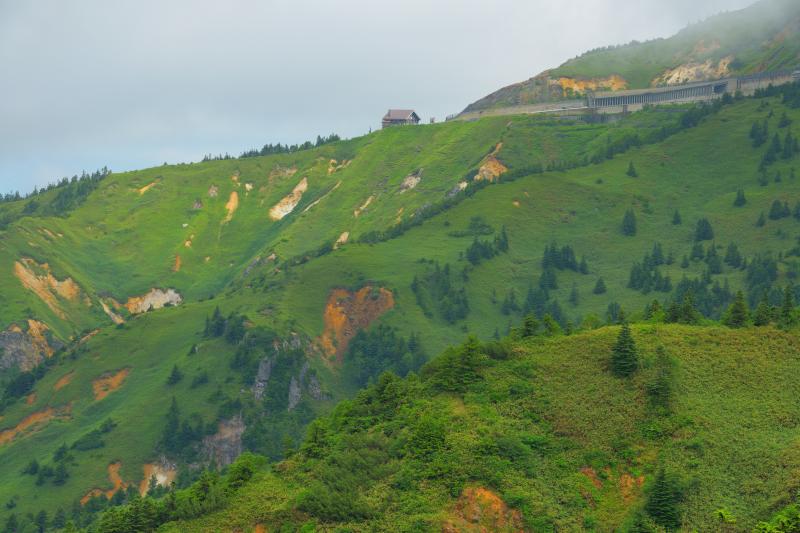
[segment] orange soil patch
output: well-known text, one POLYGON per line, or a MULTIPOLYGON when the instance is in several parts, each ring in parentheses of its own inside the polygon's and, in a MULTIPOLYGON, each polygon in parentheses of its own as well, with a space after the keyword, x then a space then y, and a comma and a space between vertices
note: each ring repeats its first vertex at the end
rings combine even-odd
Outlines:
POLYGON ((143 465, 143 472, 144 476, 139 485, 139 491, 142 497, 148 493, 151 478, 155 476, 157 485, 160 486, 169 487, 176 478, 177 472, 174 468, 168 468, 163 466, 163 465, 150 463, 143 465))
POLYGON ((445 522, 442 527, 443 533, 457 533, 520 532, 524 531, 521 514, 517 511, 510 509, 497 494, 485 488, 479 487, 465 488, 457 501, 452 512, 452 517, 445 522))
POLYGON ((421 170, 404 178, 400 188, 400 193, 403 193, 416 187, 420 182, 422 178, 421 175, 421 170))
POLYGON ((329 296, 324 312, 324 330, 319 342, 326 354, 330 357, 335 356, 340 363, 350 339, 356 334, 359 329, 363 329, 385 312, 394 306, 394 296, 392 292, 384 288, 377 288, 370 286, 366 286, 354 293, 345 289, 334 289, 329 296))
POLYGON ((144 295, 136 297, 130 297, 125 304, 125 308, 132 314, 143 313, 153 309, 159 309, 168 304, 177 305, 182 302, 182 298, 179 293, 172 289, 165 290, 154 288, 144 295))
POLYGON ((30 393, 26 398, 26 403, 27 405, 31 405, 34 403, 35 403, 37 397, 36 393, 30 393))
POLYGON ((266 533, 266 529, 265 529, 264 525, 260 524, 256 524, 256 525, 254 528, 254 533, 266 533))
POLYGON ((125 322, 123 318, 117 314, 113 312, 105 302, 101 300, 100 303, 103 310, 108 317, 116 324, 121 324, 125 322))
POLYGON ((497 144, 492 153, 485 158, 474 179, 474 180, 479 181, 483 180, 494 181, 502 174, 508 171, 508 168, 498 160, 496 156, 500 151, 503 145, 503 142, 497 144))
POLYGON ((354 211, 354 217, 358 217, 372 202, 374 199, 374 195, 370 195, 362 205, 354 211))
POLYGON ((125 368, 116 372, 116 373, 103 375, 93 381, 92 385, 94 397, 96 401, 102 400, 111 393, 119 389, 130 372, 130 368, 125 368))
POLYGON ((623 474, 619 477, 618 486, 621 494, 626 504, 628 504, 632 502, 640 491, 644 484, 645 479, 643 475, 635 478, 629 474, 623 474))
POLYGON ((278 165, 271 170, 268 176, 270 185, 274 181, 279 178, 290 177, 297 173, 298 170, 297 167, 282 167, 278 165))
POLYGON ((139 195, 143 195, 144 194, 153 187, 159 183, 159 180, 156 180, 143 187, 139 189, 138 190, 139 195))
POLYGON ((95 329, 84 336, 79 340, 79 344, 83 344, 89 340, 93 337, 98 333, 99 333, 99 329, 95 329))
POLYGON ((74 371, 71 371, 58 379, 54 385, 54 390, 57 391, 63 388, 70 383, 74 376, 74 371))
POLYGON ((46 324, 32 319, 28 319, 28 331, 27 333, 30 338, 32 343, 40 353, 44 354, 48 358, 52 356, 54 352, 52 348, 49 344, 45 336, 45 332, 49 329, 46 324))
POLYGON ((226 215, 222 223, 227 223, 231 221, 235 212, 238 209, 239 203, 238 191, 232 191, 229 197, 229 199, 225 206, 226 211, 226 215))
POLYGON ((292 212, 301 200, 303 193, 308 189, 308 181, 306 177, 303 177, 299 183, 294 188, 291 192, 271 208, 269 212, 269 216, 271 220, 276 221, 280 220, 292 212))
POLYGON ((348 231, 344 231, 338 238, 334 245, 334 249, 337 249, 339 246, 347 243, 349 239, 349 235, 350 235, 348 231))
POLYGON ((558 79, 558 83, 565 91, 569 89, 577 93, 584 93, 588 90, 595 90, 608 89, 614 91, 627 89, 628 83, 625 79, 618 75, 613 75, 606 78, 597 78, 582 80, 566 77, 562 77, 558 79))
MULTIPOLYGON (((52 240, 56 240, 56 235, 52 233, 49 229, 45 228, 41 228, 40 231, 52 240)), ((61 236, 60 233, 59 236, 61 236)))
POLYGON ((338 163, 336 159, 330 159, 327 172, 329 176, 330 175, 342 169, 347 167, 352 162, 349 160, 343 160, 340 165, 336 163, 338 163))
POLYGON ((702 63, 696 62, 689 62, 667 70, 650 82, 652 86, 672 85, 722 78, 726 77, 730 72, 730 65, 733 60, 733 56, 728 56, 715 63, 710 59, 702 63))
POLYGON ((92 489, 80 499, 81 505, 85 505, 91 498, 99 496, 104 496, 109 500, 118 490, 127 488, 127 484, 122 479, 119 474, 119 471, 122 465, 121 462, 116 462, 109 464, 107 469, 109 480, 112 484, 113 488, 105 491, 97 488, 92 489))
POLYGON ((181 259, 180 255, 176 254, 175 256, 174 263, 172 269, 173 272, 179 272, 181 268, 181 259))
POLYGON ((589 467, 585 467, 581 469, 581 473, 589 479, 595 488, 602 489, 603 485, 602 480, 598 477, 596 472, 593 468, 589 467))
POLYGON ((58 301, 57 297, 69 300, 77 299, 81 291, 79 286, 69 276, 63 280, 59 280, 53 276, 47 263, 40 265, 30 258, 23 258, 14 263, 14 273, 24 287, 33 292, 60 318, 65 319, 65 314, 58 301))
POLYGON ((0 446, 7 444, 14 440, 17 436, 26 431, 40 427, 47 424, 52 419, 68 415, 70 411, 70 406, 68 405, 59 410, 49 407, 31 414, 24 418, 14 427, 0 430, 0 446))

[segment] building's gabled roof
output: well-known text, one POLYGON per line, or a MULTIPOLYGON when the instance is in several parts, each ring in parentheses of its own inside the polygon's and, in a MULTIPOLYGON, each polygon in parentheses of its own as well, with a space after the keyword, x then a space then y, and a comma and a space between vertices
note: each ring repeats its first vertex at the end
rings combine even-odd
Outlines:
POLYGON ((389 109, 387 113, 383 118, 385 120, 408 120, 412 118, 419 120, 419 116, 415 112, 414 110, 396 109, 389 109))

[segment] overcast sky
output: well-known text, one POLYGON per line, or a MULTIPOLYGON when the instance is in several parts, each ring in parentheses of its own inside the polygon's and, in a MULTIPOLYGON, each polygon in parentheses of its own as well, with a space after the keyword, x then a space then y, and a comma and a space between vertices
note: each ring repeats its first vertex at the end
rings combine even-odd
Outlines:
POLYGON ((332 132, 351 138, 376 127, 388 107, 411 107, 424 117, 441 118, 504 85, 528 78, 590 48, 671 35, 687 24, 716 13, 746 6, 752 0, 571 0, 567 2, 536 0, 263 0, 259 1, 151 0, 0 0, 0 192, 28 190, 64 176, 107 166, 116 171, 201 159, 205 153, 238 152, 270 142, 298 142, 332 132))

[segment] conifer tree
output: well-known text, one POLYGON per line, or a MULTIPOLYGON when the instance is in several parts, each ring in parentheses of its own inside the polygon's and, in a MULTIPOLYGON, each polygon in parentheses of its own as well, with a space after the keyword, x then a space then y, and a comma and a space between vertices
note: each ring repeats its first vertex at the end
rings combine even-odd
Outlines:
POLYGON ((172 370, 167 380, 167 385, 174 385, 183 379, 183 374, 180 370, 177 365, 174 365, 172 370))
POLYGON ((575 283, 574 282, 569 296, 569 301, 573 306, 577 306, 579 302, 579 295, 577 287, 575 283))
POLYGON ((772 309, 768 301, 767 294, 765 293, 759 303, 753 315, 753 321, 754 325, 759 327, 768 325, 772 319, 772 309))
POLYGON ((762 227, 765 225, 766 221, 765 213, 762 211, 759 216, 757 220, 756 225, 758 227, 762 227))
POLYGON ((724 262, 733 268, 739 268, 742 263, 742 257, 735 243, 730 243, 726 251, 724 262))
POLYGON ((542 321, 545 335, 550 337, 560 335, 562 334, 562 329, 558 322, 556 321, 550 313, 546 313, 542 318, 542 321))
POLYGON ((675 225, 681 225, 682 223, 682 219, 680 214, 678 210, 675 210, 674 215, 673 213, 672 224, 675 225))
POLYGON ((657 317, 662 314, 662 308, 660 302, 655 298, 650 304, 646 305, 644 315, 645 320, 651 320, 657 317))
POLYGON ((542 273, 540 277, 539 283, 539 287, 544 290, 556 290, 558 286, 556 274, 554 269, 550 268, 546 268, 542 273))
POLYGON ((503 225, 499 237, 495 239, 495 246, 499 252, 507 252, 509 247, 508 242, 508 238, 505 225, 503 225))
POLYGON ((777 220, 789 216, 791 213, 787 205, 776 199, 772 204, 768 216, 770 220, 777 220))
POLYGON ((678 507, 681 497, 680 490, 675 480, 666 474, 662 467, 657 474, 646 503, 645 508, 647 512, 657 524, 669 530, 674 530, 679 528, 681 524, 680 515, 678 507))
POLYGON ((740 328, 746 326, 749 319, 749 313, 742 290, 737 292, 737 293, 733 302, 728 309, 723 319, 723 323, 729 327, 734 328, 740 328))
POLYGON ((69 477, 69 473, 68 473, 64 462, 59 462, 54 470, 53 481, 54 485, 63 485, 69 477))
POLYGON ((51 523, 52 527, 56 529, 63 529, 66 525, 66 514, 63 508, 58 508, 56 513, 51 523))
MULTIPOLYGON (((585 256, 582 256, 581 261, 579 267, 579 272, 584 275, 589 273, 589 269, 587 260, 586 260, 585 256)), ((800 203, 798 205, 800 208, 800 203)))
POLYGON ((791 159, 795 154, 795 140, 792 135, 791 131, 788 131, 784 140, 784 142, 782 154, 782 158, 786 160, 791 159))
POLYGON ((42 510, 36 515, 35 524, 39 533, 43 533, 46 531, 48 524, 48 520, 47 511, 42 510))
POLYGON ((627 173, 626 171, 627 176, 632 177, 638 177, 638 174, 636 170, 633 162, 631 161, 628 168, 627 173))
POLYGON ((784 329, 787 329, 793 326, 796 322, 794 311, 795 306, 794 299, 793 288, 787 285, 784 289, 784 295, 779 317, 779 326, 784 329))
POLYGON ((524 338, 530 337, 535 335, 539 325, 538 322, 533 314, 529 314, 524 317, 521 330, 521 336, 524 338))
POLYGON ((611 366, 613 373, 619 377, 629 377, 638 369, 638 355, 635 343, 631 333, 630 328, 627 322, 623 322, 615 345, 612 350, 611 366))
POLYGON ((663 346, 659 346, 656 351, 655 374, 651 382, 647 385, 646 390, 650 405, 662 414, 668 414, 671 408, 673 388, 673 374, 672 363, 663 346))
POLYGON ((698 242, 700 241, 711 240, 714 238, 714 234, 713 229, 710 223, 707 218, 704 217, 698 220, 695 232, 694 240, 698 242))
POLYGON ((602 277, 597 279, 597 281, 593 290, 593 293, 597 295, 606 293, 606 286, 602 277))
POLYGON ((680 307, 678 322, 682 324, 695 325, 699 323, 699 313, 696 308, 694 296, 693 292, 690 290, 686 292, 680 307))
POLYGON ((736 197, 733 205, 736 207, 740 207, 744 206, 747 202, 743 189, 739 188, 741 189, 738 189, 736 197))
POLYGON ((176 399, 173 395, 169 410, 166 417, 166 422, 163 430, 161 442, 166 452, 174 453, 178 451, 180 422, 180 414, 176 399))
POLYGON ((625 213, 622 223, 622 233, 627 236, 634 236, 637 231, 636 217, 632 209, 628 209, 625 213))

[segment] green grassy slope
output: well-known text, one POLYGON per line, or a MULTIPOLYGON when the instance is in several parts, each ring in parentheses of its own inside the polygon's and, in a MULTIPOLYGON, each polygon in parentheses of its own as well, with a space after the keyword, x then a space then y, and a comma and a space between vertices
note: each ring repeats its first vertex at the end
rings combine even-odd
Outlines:
MULTIPOLYGON (((677 261, 659 268, 677 284, 683 275, 700 276, 706 267, 698 260, 681 269, 680 258, 691 251, 694 222, 708 216, 719 248, 735 241, 748 259, 769 251, 778 257, 776 287, 795 277, 799 268, 792 254, 799 223, 791 217, 754 224, 776 198, 794 204, 800 196, 800 182, 789 177, 797 159, 780 161, 769 168, 770 183, 760 187, 756 170, 765 147, 753 148, 748 135, 752 123, 769 117, 772 133, 784 111, 798 124, 800 113, 774 98, 733 102, 692 128, 606 161, 606 148, 636 133, 642 141, 678 123, 681 109, 649 110, 610 124, 586 125, 519 117, 391 130, 297 154, 164 167, 108 176, 82 205, 65 217, 25 216, 0 234, 0 269, 11 274, 0 278, 2 325, 33 318, 44 321, 65 341, 83 329, 99 327, 97 335, 59 355, 34 387, 31 405, 22 397, 3 411, 0 430, 14 427, 33 413, 61 407, 59 420, 33 427, 0 448, 0 501, 16 501, 16 509, 0 510, 0 515, 66 508, 92 488, 110 489, 106 466, 119 460, 124 482, 139 484, 144 463, 159 460, 158 443, 173 394, 184 417, 196 413, 211 429, 238 404, 250 429, 264 421, 265 403, 255 401, 251 391, 258 361, 233 369, 242 346, 202 336, 204 321, 218 305, 226 316, 234 311, 247 315, 250 333, 265 327, 286 341, 296 332, 303 341, 303 357, 321 380, 322 396, 285 415, 271 417, 270 450, 280 447, 283 436, 293 445, 307 420, 357 389, 347 376, 347 352, 343 367, 324 354, 315 341, 323 334, 326 303, 333 289, 378 286, 392 290, 395 306, 371 324, 393 327, 402 338, 416 333, 427 354, 434 354, 471 332, 485 339, 521 320, 522 309, 503 314, 501 304, 513 287, 522 306, 529 286, 538 284, 543 248, 553 240, 588 258, 589 274, 557 271, 559 288, 549 294, 573 324, 603 322, 609 302, 616 302, 635 315, 653 298, 669 299, 669 293, 642 293, 626 288, 630 267, 659 242, 677 261), (411 282, 433 268, 422 259, 451 264, 454 286, 464 288, 470 305, 467 317, 449 324, 438 312, 427 317, 416 301, 411 282), (464 177, 471 177, 500 142, 496 158, 510 169, 496 184, 473 188, 460 202, 389 240, 372 244, 360 241, 369 231, 385 229, 442 200, 464 177), (101 449, 74 452, 65 484, 36 486, 34 477, 19 474, 28 461, 47 462, 61 442, 72 443, 110 417, 118 423, 101 449), (90 301, 56 298, 66 315, 61 319, 13 275, 15 262, 25 257, 48 264, 56 279, 73 278, 90 301), (117 329, 99 308, 99 302, 141 295, 152 287, 177 288, 185 303, 139 316, 117 329), (506 226, 510 250, 473 267, 463 256, 474 237, 457 235, 478 215, 493 228, 480 239, 490 239, 506 226), (269 221, 268 209, 295 187, 304 176, 310 186, 295 211, 280 222, 269 221), (126 368, 131 372, 120 389, 97 402, 91 393, 94 378, 126 368), (639 230, 633 238, 620 234, 620 223, 627 208, 636 212, 639 230), (345 230, 351 233, 350 241, 331 252, 303 254, 329 244, 345 230), (233 191, 239 194, 239 207, 227 223, 224 205, 233 191), (185 373, 183 381, 169 388, 165 382, 175 364, 185 373), (414 189, 400 192, 402 180, 416 171, 422 179, 414 189), (745 190, 748 204, 737 209, 732 203, 738 188, 745 190), (243 275, 254 259, 274 253, 278 260, 262 262, 243 275), (353 163, 329 174, 330 158, 353 163), (73 371, 69 385, 54 392, 56 380, 73 371), (594 296, 592 289, 601 276, 609 292, 594 296), (541 170, 582 165, 600 154, 601 163, 565 170, 541 170), (191 382, 205 370, 210 381, 192 389, 191 382), (684 224, 671 225, 674 210, 680 210, 684 224), (625 175, 630 161, 635 164, 639 177, 625 175), (357 217, 353 213, 372 195, 374 199, 357 217), (180 272, 172 272, 176 253, 182 257, 180 272), (574 283, 579 296, 575 305, 568 300, 574 283), (329 195, 303 214, 304 209, 330 191, 329 195), (778 170, 784 177, 778 184, 772 179, 778 170), (140 195, 137 189, 157 183, 140 195)), ((711 280, 741 288, 746 272, 726 266, 711 280)))
MULTIPOLYGON (((648 88, 665 73, 680 66, 699 66, 708 63, 709 72, 715 71, 722 60, 728 67, 723 75, 739 75, 794 68, 800 64, 800 11, 796 3, 786 0, 762 0, 745 9, 718 15, 688 27, 669 38, 600 49, 585 53, 531 79, 502 89, 467 106, 466 111, 533 103, 568 96, 555 81, 563 77, 579 80, 606 80, 613 75, 623 79, 628 89, 648 88)), ((709 74, 709 78, 720 77, 709 74)))
POLYGON ((736 530, 748 530, 786 503, 800 483, 797 426, 800 415, 795 379, 800 364, 797 335, 770 329, 731 330, 715 327, 643 325, 632 328, 644 366, 631 380, 616 378, 608 371, 610 352, 619 328, 611 327, 569 337, 531 339, 516 343, 509 360, 483 360, 479 379, 460 394, 437 389, 436 371, 425 372, 423 380, 386 381, 339 406, 332 416, 321 419, 299 455, 256 477, 217 512, 202 518, 170 524, 163 531, 249 530, 261 523, 270 531, 312 523, 323 530, 379 531, 436 531, 449 522, 456 530, 478 530, 478 525, 463 519, 481 505, 469 500, 470 489, 484 488, 503 501, 484 499, 483 525, 498 531, 523 529, 535 531, 626 531, 647 499, 657 471, 662 468, 678 478, 684 498, 679 506, 684 531, 721 530, 715 510, 724 508, 737 519, 736 530), (672 411, 658 414, 648 404, 647 388, 656 374, 655 350, 665 346, 674 366, 672 411), (515 524, 513 511, 502 511, 506 504, 522 513, 515 524))
MULTIPOLYGON (((710 118, 701 127, 677 134, 661 143, 638 149, 605 164, 561 172, 546 173, 487 188, 450 210, 394 240, 374 245, 348 245, 295 271, 288 281, 289 289, 279 309, 307 323, 317 332, 322 331, 322 309, 330 287, 356 285, 362 280, 376 280, 396 291, 398 305, 390 319, 408 330, 421 332, 433 350, 440 350, 466 329, 486 339, 497 329, 504 333, 510 320, 519 321, 520 311, 507 316, 500 312, 503 299, 512 287, 521 301, 531 285, 536 286, 540 277, 542 252, 551 241, 573 246, 577 255, 586 255, 590 272, 586 275, 565 271, 558 274, 559 289, 552 292, 569 320, 576 324, 593 314, 603 319, 609 302, 617 301, 626 309, 637 312, 662 293, 643 294, 627 288, 630 268, 659 242, 677 261, 661 268, 676 284, 685 276, 701 276, 706 263, 692 261, 687 269, 680 266, 682 255, 690 255, 696 220, 707 216, 714 227, 716 244, 724 256, 725 246, 734 241, 747 257, 770 251, 776 255, 794 247, 798 226, 792 217, 768 222, 763 228, 755 225, 761 211, 768 212, 775 198, 794 206, 800 191, 798 181, 789 179, 794 162, 782 162, 769 173, 782 172, 783 181, 762 186, 757 183, 757 168, 762 150, 752 149, 748 138, 749 124, 773 111, 779 116, 784 107, 759 108, 759 101, 743 101, 710 118), (422 258, 450 264, 458 274, 466 267, 469 281, 465 283, 471 310, 466 322, 450 326, 443 320, 426 320, 410 288, 414 276, 426 272, 422 258), (497 230, 506 226, 511 244, 509 252, 474 267, 462 256, 473 237, 452 237, 453 230, 466 228, 474 216, 481 216, 497 230), (625 210, 634 209, 639 229, 636 237, 625 237, 619 230, 625 210), (732 206, 738 188, 743 189, 749 202, 742 208, 732 206), (598 276, 603 278, 609 290, 605 295, 592 294, 598 276), (567 302, 574 283, 579 295, 577 306, 567 302), (633 179, 625 174, 631 161, 640 175, 633 179), (674 210, 681 212, 683 224, 672 225, 674 210)), ((733 289, 742 284, 746 272, 726 267, 715 279, 724 285, 726 279, 733 289)), ((789 279, 795 270, 793 259, 781 266, 781 280, 789 279)), ((514 122, 508 137, 521 133, 514 122)))

